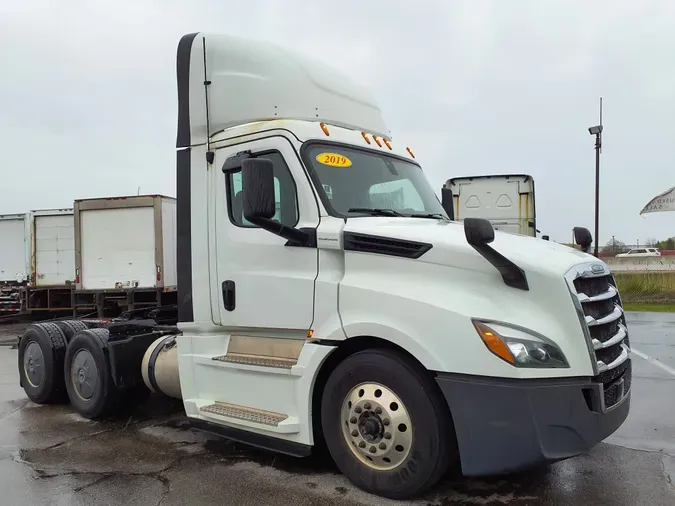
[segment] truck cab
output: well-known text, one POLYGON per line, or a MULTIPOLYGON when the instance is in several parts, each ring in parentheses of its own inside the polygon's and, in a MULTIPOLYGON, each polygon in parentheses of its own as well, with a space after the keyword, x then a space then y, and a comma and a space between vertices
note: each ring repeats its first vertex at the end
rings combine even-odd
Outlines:
POLYGON ((523 174, 505 174, 503 175, 486 175, 450 178, 444 185, 441 191, 446 193, 446 206, 450 206, 449 210, 455 220, 461 221, 465 218, 480 218, 487 219, 496 230, 535 237, 538 231, 536 227, 536 213, 534 193, 534 181, 532 176, 523 174))
MULTIPOLYGON (((621 426, 629 411, 631 366, 628 334, 620 297, 606 264, 586 253, 538 239, 495 230, 487 219, 452 220, 432 189, 411 147, 393 138, 371 93, 330 67, 273 45, 216 34, 193 33, 182 37, 177 50, 178 114, 177 147, 177 316, 175 325, 155 325, 152 320, 113 322, 74 335, 65 354, 66 385, 72 405, 87 417, 98 417, 107 405, 100 388, 94 401, 83 401, 76 384, 79 347, 99 355, 103 340, 113 365, 107 385, 134 385, 134 365, 148 389, 182 399, 192 426, 243 442, 301 457, 324 445, 340 469, 358 488, 396 500, 416 496, 433 486, 453 464, 469 476, 507 473, 584 453, 621 426), (85 344, 95 332, 96 346, 85 344)), ((31 378, 20 351, 23 385, 31 378)), ((590 245, 589 231, 580 230, 580 243, 590 245)), ((24 336, 20 350, 32 343, 24 336)))

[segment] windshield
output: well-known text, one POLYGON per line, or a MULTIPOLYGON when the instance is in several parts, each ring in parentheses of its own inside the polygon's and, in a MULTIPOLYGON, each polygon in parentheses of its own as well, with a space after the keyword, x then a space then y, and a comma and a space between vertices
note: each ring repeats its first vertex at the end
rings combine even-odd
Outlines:
POLYGON ((319 191, 323 193, 322 199, 331 214, 343 217, 367 214, 393 216, 448 217, 419 166, 405 160, 375 152, 336 145, 315 143, 308 145, 303 154, 306 163, 313 169, 319 191))

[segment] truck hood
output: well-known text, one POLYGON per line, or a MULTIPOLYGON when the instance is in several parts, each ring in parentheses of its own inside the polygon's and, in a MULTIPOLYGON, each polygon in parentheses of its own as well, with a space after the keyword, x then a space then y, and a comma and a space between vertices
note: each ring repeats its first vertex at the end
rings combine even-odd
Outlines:
MULTIPOLYGON (((416 261, 432 263, 465 269, 487 272, 495 268, 467 243, 463 223, 421 218, 387 217, 359 217, 348 219, 343 231, 354 233, 421 242, 431 244, 432 248, 416 261)), ((577 264, 592 261, 603 264, 602 261, 587 253, 556 243, 532 237, 510 233, 495 231, 495 239, 490 245, 496 250, 525 270, 532 270, 538 272, 561 275, 577 264)))

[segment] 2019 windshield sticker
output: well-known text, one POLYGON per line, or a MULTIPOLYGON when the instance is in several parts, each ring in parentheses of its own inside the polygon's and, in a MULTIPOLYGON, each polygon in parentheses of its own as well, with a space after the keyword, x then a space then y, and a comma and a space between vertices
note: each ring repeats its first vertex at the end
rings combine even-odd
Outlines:
POLYGON ((346 156, 334 153, 321 153, 316 156, 316 161, 324 165, 343 168, 349 167, 352 165, 352 161, 348 158, 346 156))

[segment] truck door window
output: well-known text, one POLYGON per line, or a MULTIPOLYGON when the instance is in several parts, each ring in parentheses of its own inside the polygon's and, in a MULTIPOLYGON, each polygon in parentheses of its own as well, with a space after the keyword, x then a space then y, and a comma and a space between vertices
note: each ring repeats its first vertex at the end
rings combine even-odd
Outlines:
MULTIPOLYGON (((268 159, 273 162, 276 213, 272 219, 288 226, 296 226, 298 218, 297 190, 291 173, 282 155, 278 152, 257 154, 258 157, 268 159)), ((258 228, 246 220, 243 215, 242 194, 242 179, 241 172, 226 175, 226 187, 228 194, 227 204, 230 220, 234 225, 242 227, 258 228)))

